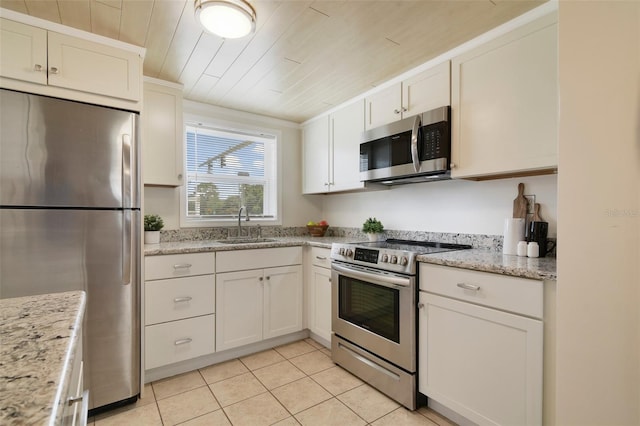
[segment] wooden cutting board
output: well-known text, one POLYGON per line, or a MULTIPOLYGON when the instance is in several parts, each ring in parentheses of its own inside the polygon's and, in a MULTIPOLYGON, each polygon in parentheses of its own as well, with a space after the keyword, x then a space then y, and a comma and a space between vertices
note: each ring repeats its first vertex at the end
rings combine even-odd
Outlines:
POLYGON ((539 222, 543 221, 539 214, 540 210, 540 205, 539 203, 535 203, 534 206, 534 212, 533 219, 531 220, 539 222))
POLYGON ((527 200, 524 196, 524 183, 518 183, 518 196, 514 199, 513 204, 513 218, 519 218, 526 219, 527 209, 528 204, 527 200))

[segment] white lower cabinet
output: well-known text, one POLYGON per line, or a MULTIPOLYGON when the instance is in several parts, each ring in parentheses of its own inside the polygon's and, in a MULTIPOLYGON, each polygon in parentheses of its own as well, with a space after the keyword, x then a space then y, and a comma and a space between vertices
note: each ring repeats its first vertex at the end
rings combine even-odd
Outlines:
POLYGON ((145 369, 149 370, 209 354, 215 353, 215 290, 216 286, 215 275, 215 253, 194 253, 190 254, 155 256, 145 257, 145 352, 145 369))
POLYGON ((543 346, 543 324, 542 319, 543 282, 433 265, 420 264, 419 322, 419 391, 451 410, 480 425, 542 425, 543 346), (509 312, 505 310, 515 306, 517 310, 509 312))
POLYGON ((61 423, 64 426, 84 426, 87 424, 88 408, 88 390, 84 390, 83 371, 84 365, 83 361, 82 340, 82 328, 77 331, 79 337, 76 346, 69 382, 67 389, 67 393, 63 400, 66 401, 63 408, 61 423))
POLYGON ((307 317, 309 330, 330 343, 331 338, 331 280, 330 257, 330 249, 312 247, 310 253, 310 271, 307 276, 308 284, 307 288, 308 294, 308 315, 307 317))
POLYGON ((215 327, 215 317, 214 314, 164 323, 145 327, 146 348, 145 355, 145 367, 150 369, 213 353, 215 349, 214 331, 215 327))
POLYGON ((220 351, 237 347, 302 330, 302 311, 303 305, 302 284, 301 247, 233 251, 218 253, 217 270, 239 269, 241 264, 244 269, 231 272, 218 273, 216 277, 216 350, 220 351), (283 263, 287 266, 276 266, 283 263), (257 266, 257 269, 246 269, 257 266))

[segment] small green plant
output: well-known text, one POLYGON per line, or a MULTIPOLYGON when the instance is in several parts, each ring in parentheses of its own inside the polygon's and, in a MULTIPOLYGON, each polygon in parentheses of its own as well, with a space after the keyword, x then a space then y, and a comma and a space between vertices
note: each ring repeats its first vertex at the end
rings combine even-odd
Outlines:
POLYGON ((164 223, 162 218, 159 215, 152 214, 144 216, 144 231, 160 231, 164 227, 164 223))
POLYGON ((369 218, 365 221, 363 225, 362 230, 364 233, 381 233, 385 230, 381 222, 374 217, 375 218, 369 218))

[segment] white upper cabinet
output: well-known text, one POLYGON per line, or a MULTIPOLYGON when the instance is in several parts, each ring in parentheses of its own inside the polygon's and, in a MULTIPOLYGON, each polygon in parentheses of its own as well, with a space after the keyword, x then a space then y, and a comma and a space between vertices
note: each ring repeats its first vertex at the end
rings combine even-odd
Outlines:
POLYGON ((367 130, 398 120, 402 119, 402 86, 400 82, 394 85, 368 96, 365 100, 366 110, 365 108, 366 118, 365 126, 367 130))
POLYGON ((335 112, 330 116, 331 134, 330 177, 330 192, 358 189, 364 187, 364 183, 360 181, 359 166, 359 150, 361 137, 364 130, 364 105, 363 101, 357 101, 335 112))
POLYGON ((364 101, 356 101, 327 116, 322 117, 307 124, 303 130, 303 193, 307 194, 343 191, 358 189, 364 187, 359 176, 359 148, 361 136, 364 129, 364 101))
POLYGON ((144 166, 143 171, 143 181, 144 185, 169 186, 180 186, 183 182, 183 164, 184 136, 182 107, 183 102, 181 85, 154 79, 145 78, 144 87, 142 118, 142 146, 144 166))
POLYGON ((113 47, 53 32, 48 32, 48 81, 50 85, 129 100, 140 100, 140 58, 136 53, 124 51, 113 47))
POLYGON ((47 31, 39 28, 0 18, 0 76, 32 82, 39 84, 47 84, 47 31))
POLYGON ((557 168, 557 133, 558 111, 557 70, 557 16, 553 14, 521 27, 456 58, 452 62, 452 177, 463 178, 530 173, 539 173, 557 168))
POLYGON ((138 48, 115 41, 106 40, 103 42, 93 41, 99 37, 88 33, 86 38, 82 38, 82 32, 74 29, 68 29, 73 35, 64 34, 66 27, 55 24, 56 31, 6 19, 0 19, 0 83, 3 87, 57 97, 134 110, 138 109, 141 96, 142 58, 138 48))
POLYGON ((324 116, 307 124, 303 130, 303 193, 307 194, 329 192, 329 118, 324 116))
POLYGON ((450 85, 451 81, 450 72, 450 62, 447 61, 439 65, 419 73, 385 89, 366 97, 366 119, 365 124, 367 130, 405 118, 426 111, 440 107, 450 105, 450 85))

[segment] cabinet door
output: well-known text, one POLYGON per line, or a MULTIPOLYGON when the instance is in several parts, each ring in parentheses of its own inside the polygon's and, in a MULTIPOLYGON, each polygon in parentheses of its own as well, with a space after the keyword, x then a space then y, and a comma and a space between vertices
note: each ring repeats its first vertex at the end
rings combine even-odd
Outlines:
POLYGON ((329 117, 325 116, 306 125, 303 130, 303 193, 306 194, 328 192, 329 186, 329 117))
POLYGON ((557 167, 558 94, 557 89, 557 27, 555 16, 550 16, 518 29, 454 59, 452 63, 452 160, 453 164, 452 177, 473 177, 549 170, 557 167))
POLYGON ((48 32, 48 81, 49 85, 129 100, 139 101, 141 94, 140 77, 141 58, 135 53, 54 32, 48 32))
POLYGON ((361 100, 345 107, 335 112, 331 116, 331 175, 331 182, 330 191, 340 191, 356 189, 364 187, 364 183, 360 181, 359 160, 359 149, 361 137, 364 130, 364 102, 361 100))
POLYGON ((144 175, 143 182, 147 185, 180 186, 183 181, 183 154, 184 138, 182 104, 182 90, 178 87, 170 87, 163 85, 145 82, 144 89, 142 118, 143 128, 143 141, 142 146, 144 166, 143 171, 144 175))
POLYGON ((20 80, 46 85, 47 81, 47 34, 46 30, 4 19, 0 19, 0 76, 20 80))
POLYGON ((263 277, 262 270, 246 271, 216 274, 216 350, 220 351, 256 342, 262 340, 263 294, 262 281, 263 277))
POLYGON ((402 96, 403 118, 444 106, 450 106, 450 90, 451 86, 450 71, 450 60, 446 62, 407 79, 402 82, 402 96))
POLYGON ((264 314, 263 337, 265 339, 287 334, 302 330, 302 317, 303 297, 302 290, 303 286, 302 279, 302 266, 291 266, 287 267, 269 268, 264 270, 264 314))
POLYGON ((419 311, 419 391, 452 410, 481 425, 541 425, 542 419, 543 323, 539 321, 435 295, 421 291, 419 297, 421 305, 419 311))
POLYGON ((401 99, 401 83, 398 83, 381 91, 373 94, 365 99, 365 126, 367 130, 389 123, 396 121, 401 119, 402 110, 401 99))
POLYGON ((313 265, 309 293, 309 329, 314 333, 328 341, 331 341, 331 270, 313 265))

